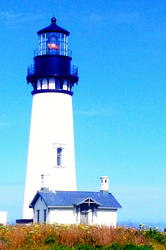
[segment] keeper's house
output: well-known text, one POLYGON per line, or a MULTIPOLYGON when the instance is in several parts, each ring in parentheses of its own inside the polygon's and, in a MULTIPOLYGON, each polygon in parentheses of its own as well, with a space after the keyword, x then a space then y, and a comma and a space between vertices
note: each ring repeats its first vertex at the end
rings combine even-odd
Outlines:
MULTIPOLYGON (((99 192, 73 191, 55 191, 55 192, 44 189, 36 194, 30 205, 30 208, 33 208, 34 216, 33 221, 39 223, 46 223, 51 224, 55 223, 68 224, 78 224, 80 223, 92 225, 94 224, 111 226, 115 227, 117 224, 117 211, 121 206, 111 193, 106 190, 102 190, 99 192)), ((101 181, 104 182, 103 187, 107 186, 108 177, 103 176, 105 177, 101 177, 101 181)))

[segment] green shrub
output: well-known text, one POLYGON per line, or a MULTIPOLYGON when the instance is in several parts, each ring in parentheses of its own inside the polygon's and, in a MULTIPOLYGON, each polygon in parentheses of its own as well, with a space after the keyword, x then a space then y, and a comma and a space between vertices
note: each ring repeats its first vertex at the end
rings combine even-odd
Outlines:
POLYGON ((82 245, 78 245, 74 248, 77 250, 91 250, 93 248, 91 246, 87 244, 85 245, 84 245, 80 244, 82 245))
POLYGON ((139 246, 138 246, 134 244, 125 244, 123 247, 124 250, 147 250, 152 249, 148 247, 143 245, 139 246))
POLYGON ((45 250, 72 250, 72 248, 62 245, 57 246, 55 247, 56 246, 49 247, 45 250))
POLYGON ((107 250, 121 250, 122 249, 119 243, 113 242, 115 243, 110 244, 112 245, 105 248, 107 250))
POLYGON ((139 231, 142 231, 142 234, 149 239, 152 239, 159 243, 164 244, 166 243, 165 237, 164 234, 157 230, 159 229, 155 228, 153 229, 150 227, 146 229, 142 228, 143 229, 139 231))
POLYGON ((55 243, 55 241, 54 237, 50 237, 45 239, 45 244, 55 243))
POLYGON ((94 247, 90 246, 92 245, 86 244, 84 245, 80 244, 82 245, 77 245, 75 248, 75 250, 92 250, 90 249, 100 250, 107 249, 102 246, 104 245, 97 245, 94 247))
POLYGON ((149 247, 142 245, 144 246, 138 246, 138 249, 141 250, 148 250, 152 248, 150 247, 149 247))

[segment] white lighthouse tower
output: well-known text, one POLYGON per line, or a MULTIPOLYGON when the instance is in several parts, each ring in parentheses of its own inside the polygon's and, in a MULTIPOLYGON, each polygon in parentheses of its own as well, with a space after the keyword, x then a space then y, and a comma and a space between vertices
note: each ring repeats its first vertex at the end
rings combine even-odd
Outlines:
POLYGON ((78 81, 78 72, 77 68, 71 67, 71 52, 68 48, 68 40, 69 32, 56 25, 56 20, 53 16, 51 20, 51 25, 39 31, 38 32, 39 42, 37 51, 35 51, 34 62, 33 66, 28 67, 27 82, 32 84, 33 89, 32 94, 33 96, 31 121, 29 143, 26 175, 24 196, 23 213, 23 219, 31 219, 33 216, 33 210, 29 206, 29 205, 37 191, 41 189, 41 185, 55 191, 76 191, 76 181, 75 164, 74 143, 73 122, 72 99, 72 88, 78 81))

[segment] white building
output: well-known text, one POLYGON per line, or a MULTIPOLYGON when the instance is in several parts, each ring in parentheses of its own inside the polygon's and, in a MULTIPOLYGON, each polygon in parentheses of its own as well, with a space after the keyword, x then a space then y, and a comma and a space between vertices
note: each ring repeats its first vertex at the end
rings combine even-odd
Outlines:
POLYGON ((104 188, 99 192, 72 191, 56 191, 52 192, 45 188, 36 194, 30 205, 31 208, 33 208, 34 216, 34 222, 39 223, 47 223, 54 224, 52 223, 71 224, 77 224, 81 223, 91 225, 104 225, 116 227, 117 223, 117 210, 121 207, 117 200, 113 196, 112 194, 108 192, 108 177, 101 177, 101 186, 104 188))
POLYGON ((5 225, 7 224, 7 212, 5 211, 0 211, 0 224, 5 225))

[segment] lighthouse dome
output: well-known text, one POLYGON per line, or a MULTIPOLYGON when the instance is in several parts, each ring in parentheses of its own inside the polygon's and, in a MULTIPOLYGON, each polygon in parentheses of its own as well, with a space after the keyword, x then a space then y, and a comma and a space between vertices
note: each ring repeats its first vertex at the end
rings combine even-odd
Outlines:
POLYGON ((51 25, 48 26, 38 31, 37 34, 39 35, 43 33, 48 33, 53 32, 65 34, 67 35, 67 36, 71 33, 66 30, 60 27, 56 24, 56 18, 54 17, 52 18, 51 19, 51 25))

